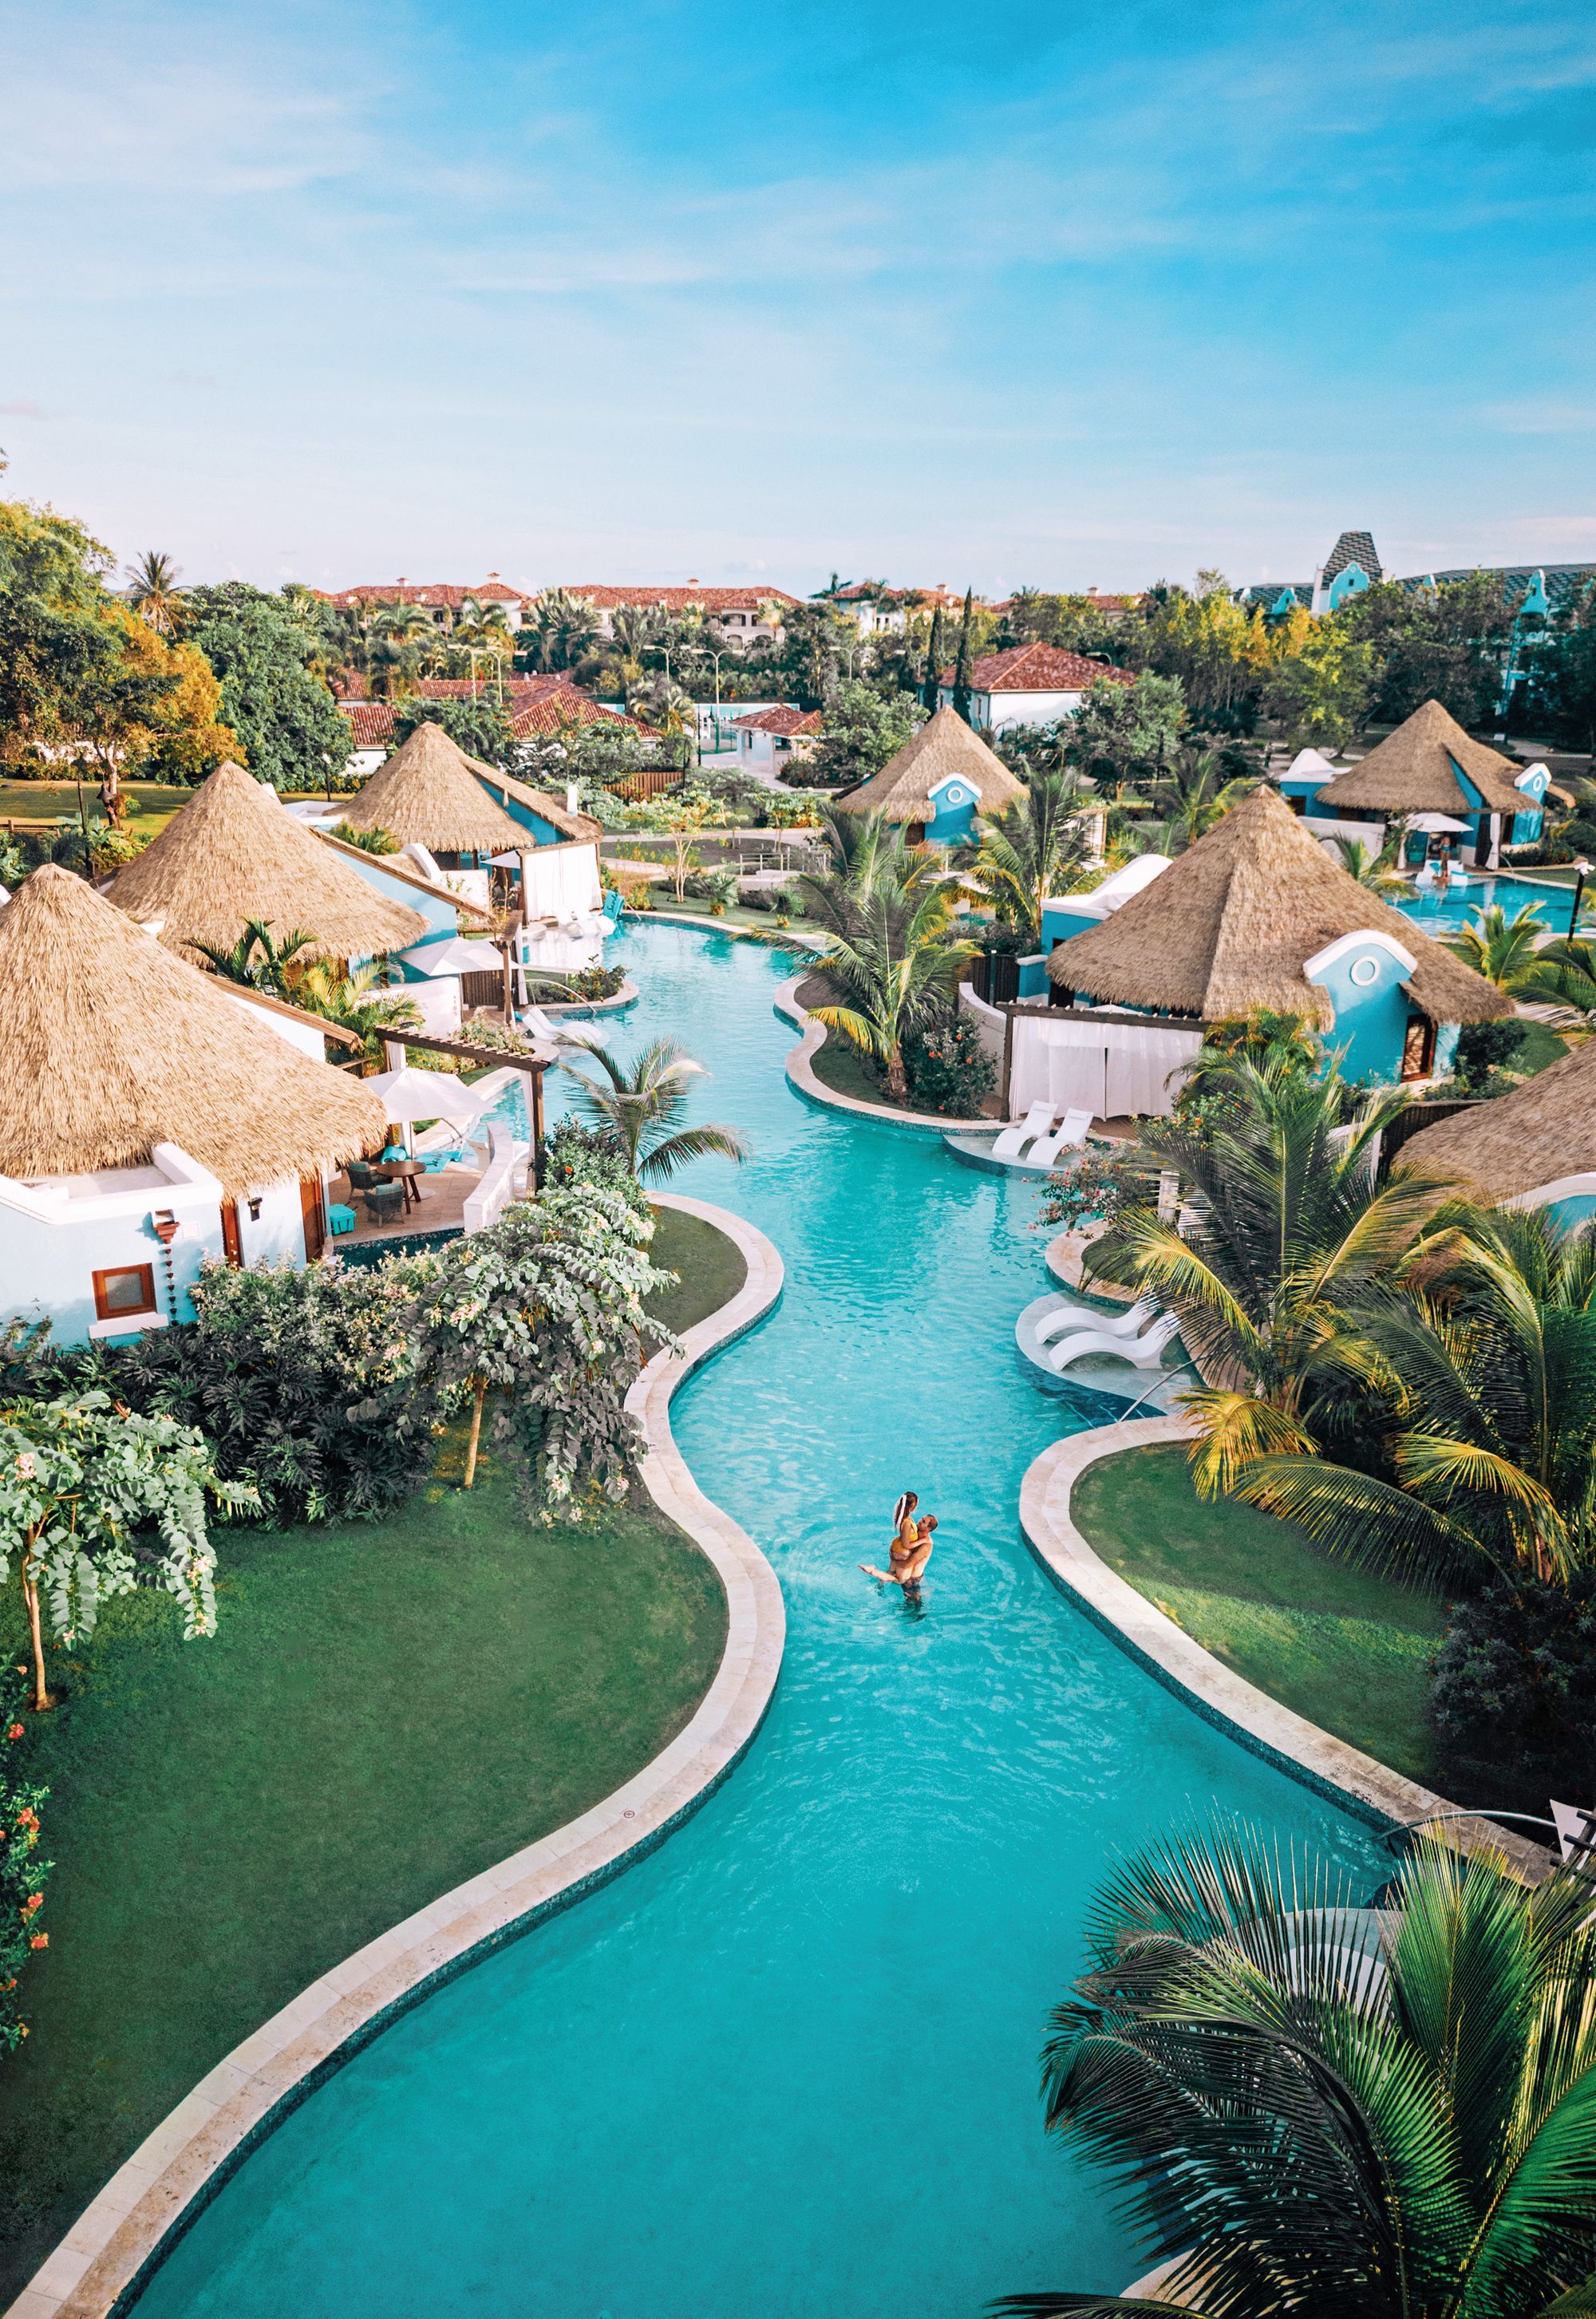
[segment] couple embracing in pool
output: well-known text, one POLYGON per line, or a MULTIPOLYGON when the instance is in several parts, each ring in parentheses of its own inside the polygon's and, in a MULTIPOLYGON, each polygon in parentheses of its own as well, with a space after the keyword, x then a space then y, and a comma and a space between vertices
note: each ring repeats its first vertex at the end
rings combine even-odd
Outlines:
POLYGON ((917 1516, 918 1494, 911 1490, 899 1496, 894 1511, 894 1534, 889 1549, 889 1569, 884 1571, 871 1565, 860 1565, 861 1569, 880 1581, 900 1584, 906 1593, 916 1590, 931 1556, 938 1520, 933 1516, 917 1516))

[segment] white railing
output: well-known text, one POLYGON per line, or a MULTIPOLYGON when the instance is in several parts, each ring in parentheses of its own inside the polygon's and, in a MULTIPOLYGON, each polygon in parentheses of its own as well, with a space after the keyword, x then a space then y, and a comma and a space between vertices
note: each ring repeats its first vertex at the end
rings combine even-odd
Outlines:
POLYGON ((527 1187, 526 1164, 529 1156, 529 1145, 513 1137, 505 1126, 496 1123, 489 1125, 489 1160, 473 1189, 464 1201, 463 1217, 464 1232, 470 1233, 493 1223, 512 1202, 524 1196, 527 1187))

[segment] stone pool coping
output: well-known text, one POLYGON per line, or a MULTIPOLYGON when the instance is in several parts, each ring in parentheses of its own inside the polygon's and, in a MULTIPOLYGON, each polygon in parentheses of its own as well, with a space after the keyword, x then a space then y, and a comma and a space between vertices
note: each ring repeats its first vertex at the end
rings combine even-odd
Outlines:
MULTIPOLYGON (((805 976, 799 973, 780 986, 772 997, 774 1009, 803 1033, 799 1044, 789 1052, 785 1063, 787 1079, 799 1095, 818 1105, 913 1133, 944 1135, 950 1127, 949 1115, 909 1112, 847 1096, 825 1086, 814 1071, 811 1059, 826 1039, 825 1026, 816 1022, 796 996, 805 976)), ((976 1135, 987 1132, 996 1136, 1008 1122, 992 1121, 987 1130, 980 1122, 960 1123, 960 1132, 976 1135)))
MULTIPOLYGON (((1088 1466, 1133 1448, 1188 1440, 1194 1431, 1189 1419, 1178 1416, 1123 1421, 1073 1435, 1046 1448, 1027 1468, 1021 1487, 1020 1520, 1025 1541, 1057 1584, 1144 1669, 1245 1746, 1379 1829, 1420 1823, 1459 1809, 1307 1720, 1223 1665, 1100 1558, 1071 1519, 1073 1485, 1088 1466)), ((1542 1848, 1481 1817, 1448 1821, 1459 1841, 1499 1851, 1526 1881, 1537 1882, 1548 1872, 1549 1856, 1542 1848)))
POLYGON ((737 1245, 748 1270, 738 1295, 650 1359, 627 1398, 646 1437, 642 1478, 655 1503, 711 1561, 726 1590, 728 1623, 725 1651, 710 1688, 684 1729, 633 1778, 583 1815, 443 1895, 323 1974, 212 2068, 112 2177, 12 2305, 6 2319, 104 2319, 141 2285, 198 2210, 281 2117, 393 2018, 445 1980, 618 1873, 688 1817, 732 1770, 756 1734, 776 1686, 784 1644, 785 1610, 775 1574, 753 1541, 699 1489, 672 1438, 668 1410, 674 1389, 715 1352, 753 1328, 780 1298, 784 1268, 774 1245, 753 1225, 712 1204, 658 1191, 652 1198, 717 1227, 737 1245))

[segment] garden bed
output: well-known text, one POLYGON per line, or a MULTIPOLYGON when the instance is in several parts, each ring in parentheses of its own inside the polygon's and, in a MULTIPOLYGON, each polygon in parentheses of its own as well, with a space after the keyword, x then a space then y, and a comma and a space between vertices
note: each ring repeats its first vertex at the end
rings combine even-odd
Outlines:
POLYGON ((1076 1524, 1102 1560, 1221 1662, 1302 1716, 1414 1782, 1450 1793, 1427 1707, 1429 1666, 1446 1620, 1443 1602, 1324 1556, 1297 1528, 1235 1501, 1202 1502, 1192 1485, 1184 1447, 1170 1445, 1129 1449, 1088 1467, 1075 1486, 1069 1509, 1076 1524))
MULTIPOLYGON (((0 2302, 10 2299, 118 2164, 219 2058, 314 1978, 414 1908, 591 1808, 650 1761, 689 1720, 719 1665, 726 1630, 726 1602, 715 1571, 640 1492, 580 1530, 527 1519, 509 1480, 491 1466, 469 1495, 456 1487, 458 1454, 448 1445, 435 1481, 388 1520, 280 1530, 219 1529, 218 1634, 185 1647, 164 1596, 111 1605, 92 1647, 57 1662, 62 1703, 30 1739, 27 1769, 52 1790, 43 1810, 50 1949, 28 1976, 26 2045, 0 2062, 0 2176, 6 2187, 0 2302)), ((743 1284, 744 1261, 726 1237, 701 1221, 663 1210, 654 1252, 683 1282, 650 1303, 656 1318, 679 1331, 717 1308, 743 1284)), ((23 1636, 7 1603, 0 1646, 18 1649, 23 1636)))

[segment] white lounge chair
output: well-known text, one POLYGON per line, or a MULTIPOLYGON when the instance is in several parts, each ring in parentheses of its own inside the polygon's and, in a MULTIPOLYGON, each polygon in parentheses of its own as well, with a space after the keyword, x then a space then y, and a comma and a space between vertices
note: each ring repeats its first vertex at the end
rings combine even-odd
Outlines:
POLYGON ((1098 1353, 1118 1358, 1141 1370, 1158 1365, 1165 1349, 1178 1331, 1178 1316, 1166 1314, 1151 1325, 1141 1337, 1132 1340, 1115 1337, 1099 1330, 1082 1331, 1064 1338, 1049 1356, 1050 1367, 1057 1373, 1087 1354, 1098 1353))
POLYGON ((1034 1141, 1051 1129, 1055 1109, 1050 1102, 1042 1101, 1032 1104, 1024 1120, 1005 1127, 996 1139, 991 1148, 991 1156, 1001 1160, 1017 1160, 1026 1143, 1034 1141))
MULTIPOLYGON (((1121 1315, 1090 1315, 1091 1324, 1096 1333, 1120 1338, 1133 1337, 1159 1314, 1159 1306, 1154 1299, 1143 1297, 1121 1315)), ((1046 1318, 1034 1331, 1037 1343, 1043 1343, 1068 1331, 1078 1332, 1086 1314, 1079 1305, 1065 1305, 1046 1318)))
POLYGON ((1085 1143, 1093 1115, 1088 1108, 1068 1110, 1058 1130, 1036 1141, 1023 1165, 1038 1169, 1050 1169, 1061 1150, 1078 1148, 1085 1143))

